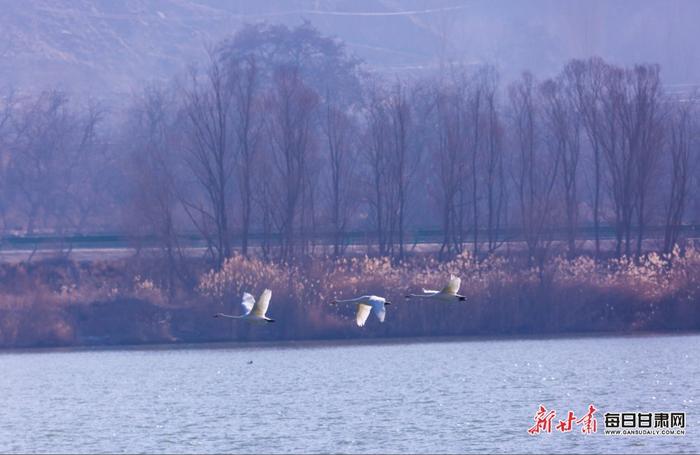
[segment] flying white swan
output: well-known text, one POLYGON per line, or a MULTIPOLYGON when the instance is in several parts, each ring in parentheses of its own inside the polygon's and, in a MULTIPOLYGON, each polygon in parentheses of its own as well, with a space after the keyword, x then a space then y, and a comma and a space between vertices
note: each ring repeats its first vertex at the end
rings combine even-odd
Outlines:
POLYGON ((241 319, 256 323, 267 323, 276 322, 272 319, 267 317, 266 313, 268 309, 272 293, 270 289, 265 289, 256 302, 252 294, 244 293, 241 303, 245 310, 245 314, 237 316, 229 315, 221 313, 214 315, 215 318, 222 318, 241 319))
POLYGON ((454 301, 465 301, 466 297, 458 294, 461 283, 461 279, 451 274, 450 280, 446 286, 440 291, 435 290, 423 289, 423 294, 412 294, 406 295, 406 298, 427 298, 453 302, 454 301))
POLYGON ((392 303, 385 299, 385 298, 373 295, 366 295, 354 299, 342 300, 333 300, 331 304, 346 303, 357 303, 356 319, 356 323, 359 327, 363 327, 372 309, 381 323, 384 323, 386 312, 385 305, 389 305, 392 303))

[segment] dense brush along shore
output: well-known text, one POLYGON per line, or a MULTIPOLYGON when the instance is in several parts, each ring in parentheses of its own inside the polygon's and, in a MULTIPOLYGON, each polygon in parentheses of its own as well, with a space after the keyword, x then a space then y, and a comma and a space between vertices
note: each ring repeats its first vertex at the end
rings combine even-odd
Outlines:
POLYGON ((551 257, 539 266, 529 264, 521 258, 492 255, 476 261, 468 252, 445 262, 428 255, 413 255, 402 261, 367 257, 315 257, 288 263, 233 255, 218 270, 194 258, 169 269, 158 259, 138 257, 125 260, 78 262, 63 259, 0 265, 0 347, 61 346, 226 341, 291 340, 352 338, 655 331, 692 331, 700 329, 700 251, 691 248, 667 254, 650 253, 638 259, 627 258, 551 257), (262 326, 211 318, 215 312, 241 313, 240 296, 245 291, 258 295, 266 287, 273 292, 268 314, 278 322, 262 326), (365 327, 354 326, 354 307, 328 304, 332 299, 353 297, 364 294, 378 294, 392 301, 383 325, 372 316, 365 327), (461 293, 467 296, 467 302, 449 303, 403 299, 405 294, 425 288, 441 288, 452 273, 462 278, 461 293))

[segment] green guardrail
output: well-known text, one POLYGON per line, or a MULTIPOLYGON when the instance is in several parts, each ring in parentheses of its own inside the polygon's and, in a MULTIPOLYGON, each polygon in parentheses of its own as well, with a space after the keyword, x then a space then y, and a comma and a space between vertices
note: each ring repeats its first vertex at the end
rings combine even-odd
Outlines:
MULTIPOLYGON (((25 250, 66 248, 81 249, 95 248, 100 249, 129 248, 155 246, 159 244, 158 238, 154 236, 134 236, 117 233, 97 233, 89 234, 51 235, 47 234, 35 235, 8 235, 0 237, 0 250, 25 250)), ((404 234, 404 243, 409 244, 418 244, 441 243, 445 234, 439 229, 408 230, 404 234)), ((376 231, 351 231, 343 234, 343 243, 350 245, 376 244, 378 239, 376 231)), ((318 244, 333 244, 336 235, 327 231, 294 236, 297 241, 311 241, 318 244)), ((499 242, 508 241, 525 241, 524 231, 517 228, 505 228, 498 230, 495 240, 499 242)), ((179 243, 183 246, 196 248, 206 246, 206 240, 198 234, 189 233, 177 236, 179 243)), ((254 246, 259 245, 266 239, 273 244, 280 241, 280 233, 275 233, 267 235, 258 232, 249 234, 249 245, 254 246)), ((564 240, 568 238, 567 228, 552 228, 544 231, 541 237, 553 240, 564 240)), ((700 225, 685 225, 680 228, 680 234, 687 238, 700 238, 700 225)), ((590 225, 578 229, 576 235, 577 240, 594 240, 596 230, 590 225)), ((643 235, 648 239, 663 238, 665 231, 663 226, 646 227, 643 235)), ((599 238, 604 240, 615 239, 615 228, 608 226, 599 228, 599 238)), ((488 233, 484 230, 480 230, 477 235, 480 242, 488 240, 488 233)), ((464 242, 473 242, 475 233, 469 232, 462 237, 464 242)), ((241 236, 232 235, 232 246, 240 246, 241 236)))

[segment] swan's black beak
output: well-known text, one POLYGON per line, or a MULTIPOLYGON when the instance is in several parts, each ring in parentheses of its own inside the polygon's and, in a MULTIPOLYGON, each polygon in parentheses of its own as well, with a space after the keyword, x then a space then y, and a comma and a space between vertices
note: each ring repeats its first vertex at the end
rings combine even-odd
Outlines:
POLYGON ((386 305, 391 305, 391 302, 390 301, 386 301, 385 304, 386 305))
POLYGON ((219 314, 216 314, 211 317, 215 318, 219 318, 219 314))

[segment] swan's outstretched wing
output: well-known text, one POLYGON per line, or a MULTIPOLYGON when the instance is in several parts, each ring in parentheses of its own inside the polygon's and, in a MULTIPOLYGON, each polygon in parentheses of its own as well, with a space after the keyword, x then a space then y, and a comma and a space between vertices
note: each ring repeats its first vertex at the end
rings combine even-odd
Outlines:
POLYGON ((439 291, 437 290, 425 289, 427 288, 422 288, 422 292, 427 295, 431 295, 439 293, 439 291))
POLYGON ((265 289, 256 302, 252 310, 252 314, 259 317, 264 317, 268 309, 272 293, 270 289, 265 289))
POLYGON ((351 299, 339 300, 337 299, 332 302, 336 304, 347 303, 358 303, 363 302, 369 299, 371 297, 369 296, 362 296, 355 298, 351 299))
POLYGON ((375 296, 371 296, 368 300, 368 304, 371 305, 376 315, 380 322, 384 322, 385 317, 386 313, 385 302, 386 300, 383 298, 375 296))
POLYGON ((379 301, 375 301, 374 303, 373 301, 373 309, 379 321, 383 323, 385 319, 386 313, 386 308, 384 302, 379 301))
POLYGON ((249 293, 245 292, 243 295, 241 303, 242 307, 243 306, 245 314, 249 314, 253 308, 255 303, 255 299, 254 296, 249 293))
POLYGON ((453 276, 455 275, 451 275, 450 281, 448 283, 445 287, 441 292, 445 294, 449 294, 452 295, 456 294, 459 290, 461 283, 461 279, 458 277, 453 276))
POLYGON ((369 315, 372 308, 371 306, 364 303, 357 304, 356 322, 359 327, 363 327, 369 315))

